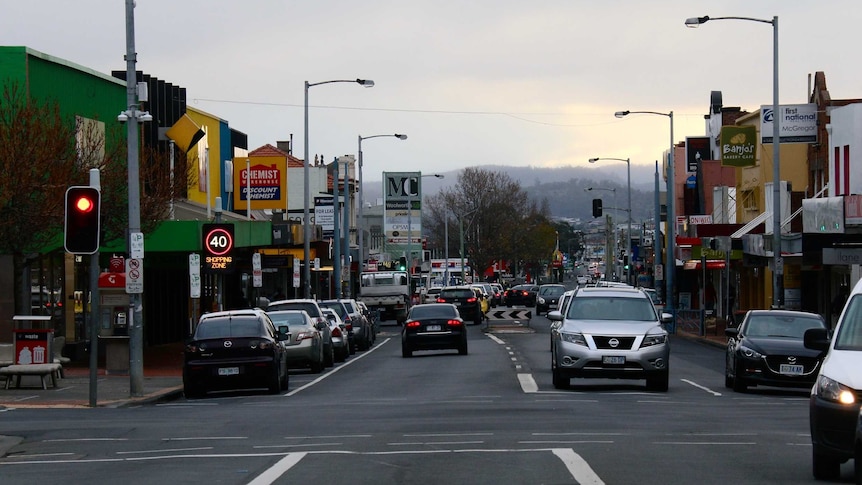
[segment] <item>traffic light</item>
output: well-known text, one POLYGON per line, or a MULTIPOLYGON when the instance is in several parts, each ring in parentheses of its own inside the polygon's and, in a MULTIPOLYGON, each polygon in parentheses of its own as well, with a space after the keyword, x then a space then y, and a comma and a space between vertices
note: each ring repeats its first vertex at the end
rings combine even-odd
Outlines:
POLYGON ((75 254, 92 254, 98 251, 100 243, 100 190, 94 187, 84 186, 74 186, 67 189, 65 199, 64 246, 67 252, 75 254))
POLYGON ((592 211, 593 217, 601 217, 602 215, 602 199, 597 198, 592 200, 592 211))
POLYGON ((399 263, 398 268, 400 271, 404 271, 408 268, 407 267, 406 257, 400 257, 399 259, 399 263))

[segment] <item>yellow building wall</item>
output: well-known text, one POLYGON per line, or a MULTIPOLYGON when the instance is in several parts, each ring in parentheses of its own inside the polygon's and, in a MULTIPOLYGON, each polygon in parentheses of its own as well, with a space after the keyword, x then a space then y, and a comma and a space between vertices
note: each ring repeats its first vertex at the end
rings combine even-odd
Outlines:
POLYGON ((188 153, 189 165, 188 182, 188 199, 201 204, 215 207, 215 197, 219 196, 221 191, 221 161, 223 157, 220 151, 220 129, 221 119, 208 113, 192 108, 187 108, 187 113, 190 118, 203 129, 206 134, 188 153), (207 188, 209 184, 209 203, 207 199, 207 188))

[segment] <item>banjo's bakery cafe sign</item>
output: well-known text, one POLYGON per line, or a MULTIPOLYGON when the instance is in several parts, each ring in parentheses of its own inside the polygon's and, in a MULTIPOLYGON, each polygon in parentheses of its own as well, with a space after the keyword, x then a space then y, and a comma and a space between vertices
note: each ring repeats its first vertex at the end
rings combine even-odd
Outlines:
POLYGON ((273 209, 284 209, 286 205, 287 172, 286 168, 287 160, 284 156, 271 156, 257 157, 251 156, 247 158, 239 157, 234 159, 234 174, 233 181, 234 207, 239 210, 245 210, 250 199, 252 210, 273 209))

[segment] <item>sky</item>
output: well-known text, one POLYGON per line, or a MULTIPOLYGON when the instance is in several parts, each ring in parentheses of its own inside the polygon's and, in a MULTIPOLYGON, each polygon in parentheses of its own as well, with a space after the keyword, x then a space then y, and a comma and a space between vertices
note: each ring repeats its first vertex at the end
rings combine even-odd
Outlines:
MULTIPOLYGON (((653 166, 670 144, 669 117, 641 113, 615 119, 614 112, 623 110, 674 113, 674 141, 704 134, 711 91, 722 91, 723 104, 753 111, 773 100, 773 28, 769 23, 717 19, 692 30, 684 25, 685 18, 698 16, 779 19, 779 87, 781 104, 806 103, 810 76, 823 70, 833 99, 862 98, 858 30, 862 22, 862 3, 857 0, 790 1, 784 0, 459 0, 246 0, 138 0, 134 14, 137 69, 187 89, 188 105, 228 121, 231 127, 248 135, 249 150, 293 138, 296 157, 304 157, 304 84, 361 78, 375 81, 371 89, 352 83, 325 83, 309 89, 309 151, 329 161, 340 155, 357 153, 359 136, 402 133, 409 138, 381 137, 362 141, 365 181, 380 179, 383 171, 443 172, 485 165, 548 167, 589 166, 621 162, 587 163, 590 157, 631 159, 631 164, 653 166)), ((0 7, 0 45, 22 45, 98 71, 125 70, 126 30, 124 0, 6 0, 0 7)))

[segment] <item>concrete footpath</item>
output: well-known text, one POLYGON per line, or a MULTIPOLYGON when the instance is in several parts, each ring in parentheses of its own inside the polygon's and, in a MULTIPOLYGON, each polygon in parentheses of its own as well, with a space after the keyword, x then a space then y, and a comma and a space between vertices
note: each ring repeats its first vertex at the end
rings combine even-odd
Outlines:
MULTIPOLYGON (((97 371, 96 386, 96 407, 116 408, 125 407, 174 399, 182 395, 182 343, 144 348, 142 391, 139 396, 131 396, 131 380, 128 374, 106 374, 103 364, 97 371)), ((90 407, 90 370, 87 363, 74 362, 64 366, 64 377, 57 380, 57 387, 52 387, 48 378, 48 389, 42 389, 39 376, 22 376, 20 389, 14 387, 16 382, 12 381, 9 389, 5 389, 5 382, 0 378, 0 410, 11 408, 83 408, 90 407)))

